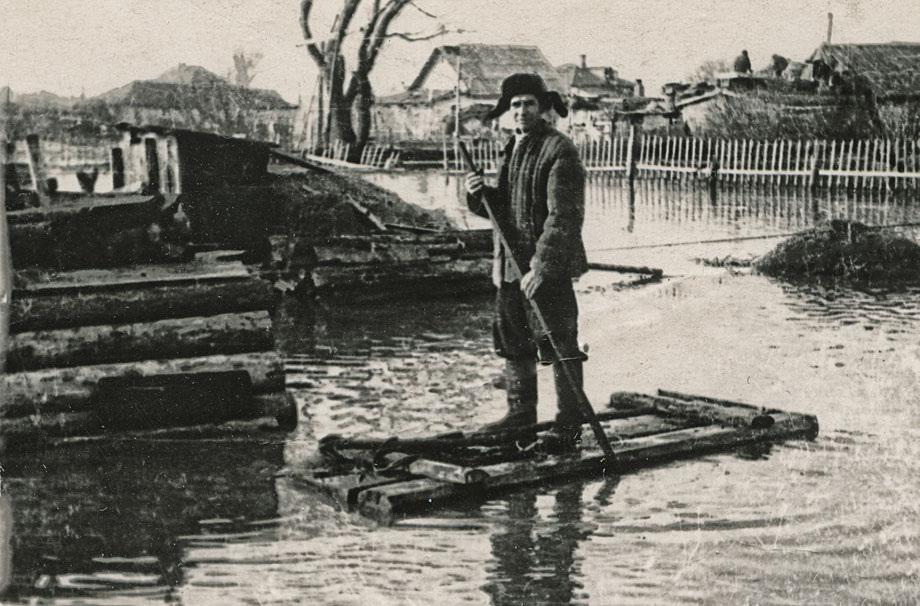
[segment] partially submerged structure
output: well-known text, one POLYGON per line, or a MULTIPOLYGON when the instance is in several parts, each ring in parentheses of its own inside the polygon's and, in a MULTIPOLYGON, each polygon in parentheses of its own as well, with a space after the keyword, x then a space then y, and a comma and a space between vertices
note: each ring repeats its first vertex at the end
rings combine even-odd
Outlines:
POLYGON ((137 126, 121 122, 116 128, 121 134, 119 145, 112 150, 113 189, 131 191, 145 190, 176 194, 198 192, 229 187, 254 186, 263 183, 266 176, 270 149, 274 144, 247 139, 228 137, 192 130, 154 126, 137 126))

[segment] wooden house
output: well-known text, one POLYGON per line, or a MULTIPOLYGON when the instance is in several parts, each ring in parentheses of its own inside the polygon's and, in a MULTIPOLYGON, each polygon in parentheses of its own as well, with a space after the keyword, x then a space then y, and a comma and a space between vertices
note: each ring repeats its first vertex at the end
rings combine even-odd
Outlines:
POLYGON ((158 192, 175 194, 200 192, 231 187, 260 185, 267 172, 270 143, 247 140, 188 130, 150 126, 138 126, 122 123, 116 126, 121 133, 120 145, 112 150, 113 188, 117 190, 158 192))
POLYGON ((869 89, 879 102, 892 104, 920 100, 920 43, 893 42, 872 44, 822 44, 805 60, 812 68, 803 72, 803 77, 809 77, 831 87, 854 87, 858 80, 869 89))
POLYGON ((439 140, 447 133, 453 133, 458 87, 459 91, 462 134, 487 134, 495 125, 484 125, 481 119, 499 98, 503 79, 514 72, 530 72, 540 74, 549 88, 564 93, 568 90, 565 82, 536 46, 462 44, 435 48, 406 92, 376 99, 373 111, 373 136, 380 141, 413 140, 439 140))
POLYGON ((82 103, 87 111, 94 105, 113 122, 125 122, 133 124, 149 124, 268 141, 284 146, 291 146, 297 106, 286 102, 276 91, 236 86, 203 68, 181 64, 152 80, 137 80, 82 103))
POLYGON ((640 82, 634 82, 620 78, 616 69, 609 66, 588 66, 586 55, 581 55, 580 64, 566 64, 557 66, 556 70, 566 85, 564 91, 571 98, 579 98, 585 100, 602 101, 600 100, 614 101, 619 100, 637 95, 640 82))

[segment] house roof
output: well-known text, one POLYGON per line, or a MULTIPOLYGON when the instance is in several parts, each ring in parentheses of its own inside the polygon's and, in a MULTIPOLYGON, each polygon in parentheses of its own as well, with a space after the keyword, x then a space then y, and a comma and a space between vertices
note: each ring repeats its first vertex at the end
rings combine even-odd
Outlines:
POLYGON ((293 109, 297 106, 288 103, 274 90, 260 89, 236 86, 203 68, 181 64, 153 80, 138 80, 95 97, 107 103, 161 109, 179 109, 186 110, 197 109, 208 111, 216 107, 237 107, 243 110, 274 110, 293 109))
POLYGON ((559 66, 556 69, 564 81, 568 83, 568 87, 591 91, 599 94, 619 92, 620 88, 626 87, 630 88, 634 87, 635 83, 615 76, 611 78, 605 76, 608 69, 612 75, 616 73, 612 68, 598 67, 588 67, 570 63, 559 66))
POLYGON ((426 105, 430 102, 435 102, 455 97, 455 91, 420 89, 416 90, 409 90, 390 95, 382 96, 376 98, 374 103, 378 105, 426 105))
POLYGON ((839 73, 846 71, 863 76, 869 81, 876 95, 880 97, 905 96, 920 97, 920 43, 893 42, 870 44, 823 44, 817 48, 807 61, 820 60, 830 65, 839 73))
POLYGON ((568 88, 555 69, 536 46, 469 44, 454 45, 435 48, 418 75, 408 88, 412 90, 422 89, 430 72, 441 59, 446 59, 450 65, 456 65, 458 56, 460 60, 461 78, 466 85, 471 97, 498 97, 501 92, 501 84, 505 77, 513 73, 524 72, 537 73, 543 78, 549 89, 564 92, 568 88))

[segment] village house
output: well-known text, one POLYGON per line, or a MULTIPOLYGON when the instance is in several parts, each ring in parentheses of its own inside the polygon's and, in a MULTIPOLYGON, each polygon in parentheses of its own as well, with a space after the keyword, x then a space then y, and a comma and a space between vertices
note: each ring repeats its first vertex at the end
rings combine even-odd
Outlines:
POLYGON ((374 105, 372 136, 378 141, 407 141, 412 140, 437 141, 454 132, 456 119, 457 91, 459 87, 460 133, 489 137, 493 132, 493 125, 483 125, 482 118, 500 97, 502 80, 513 72, 530 72, 539 74, 551 89, 562 92, 568 89, 557 72, 536 46, 462 44, 435 48, 406 92, 377 98, 374 105))
POLYGON ((595 140, 610 135, 614 130, 614 124, 617 111, 623 100, 644 95, 644 88, 640 79, 634 82, 620 78, 617 70, 609 66, 588 67, 586 55, 581 55, 580 64, 564 64, 556 68, 565 84, 565 91, 568 97, 570 113, 559 125, 576 141, 586 140, 595 140))
POLYGON ((297 106, 286 102, 276 91, 236 86, 201 67, 181 64, 152 80, 138 80, 86 101, 85 106, 95 106, 108 115, 110 122, 122 122, 205 131, 221 135, 243 137, 272 142, 287 147, 291 145, 297 106))

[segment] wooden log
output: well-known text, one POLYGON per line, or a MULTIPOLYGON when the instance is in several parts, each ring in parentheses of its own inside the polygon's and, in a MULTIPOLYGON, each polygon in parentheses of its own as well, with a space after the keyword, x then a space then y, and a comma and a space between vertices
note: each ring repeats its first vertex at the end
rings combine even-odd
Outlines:
POLYGON ((382 463, 388 466, 400 466, 402 461, 408 460, 404 468, 407 473, 443 482, 448 482, 453 484, 468 485, 480 484, 488 478, 488 474, 478 468, 452 464, 423 458, 415 458, 411 455, 395 452, 390 452, 380 456, 382 463))
POLYGON ((82 441, 105 434, 108 438, 143 439, 196 438, 225 437, 237 435, 261 433, 267 430, 280 430, 286 432, 296 429, 297 419, 296 401, 287 391, 253 396, 243 406, 238 416, 227 417, 221 412, 217 416, 202 414, 193 415, 183 413, 194 422, 181 426, 169 419, 165 424, 150 424, 150 411, 144 411, 141 418, 126 419, 121 427, 107 425, 105 417, 96 410, 49 413, 38 412, 15 418, 5 418, 0 425, 0 453, 6 449, 19 452, 41 448, 49 448, 75 441, 82 441), (141 423, 142 418, 149 421, 145 424, 141 423))
POLYGON ((653 275, 659 277, 663 274, 663 270, 658 268, 651 268, 643 266, 632 266, 624 265, 589 262, 587 267, 591 270, 608 271, 623 273, 629 273, 653 275))
POLYGON ((11 308, 10 330, 14 333, 106 324, 129 324, 175 318, 218 315, 233 312, 249 312, 275 309, 280 295, 266 280, 248 279, 159 286, 113 290, 66 291, 59 295, 23 296, 22 291, 14 292, 11 308))
POLYGON ((218 262, 194 261, 188 263, 143 265, 106 269, 87 269, 64 272, 36 270, 20 270, 15 273, 14 288, 24 296, 60 295, 64 293, 109 291, 132 288, 153 288, 165 286, 208 284, 232 281, 251 280, 252 276, 241 262, 218 262))
POLYGON ((455 259, 439 262, 407 263, 384 265, 318 266, 313 269, 312 274, 313 283, 318 290, 328 294, 360 291, 374 287, 385 286, 389 289, 394 289, 427 283, 446 283, 460 281, 470 281, 483 282, 491 275, 491 258, 455 259))
POLYGON ((727 403, 706 398, 695 399, 691 397, 687 399, 674 397, 654 396, 625 392, 619 392, 611 395, 609 403, 610 407, 617 409, 638 407, 651 408, 666 416, 674 416, 709 423, 717 423, 741 427, 750 426, 755 419, 765 414, 756 408, 738 404, 733 402, 727 403))
POLYGON ((140 361, 136 362, 47 369, 0 375, 0 389, 7 396, 0 413, 0 418, 20 416, 38 411, 50 413, 86 409, 100 380, 107 377, 168 375, 243 370, 249 374, 255 394, 276 392, 284 390, 284 372, 282 358, 276 352, 261 352, 230 355, 214 355, 203 357, 140 361))
POLYGON ((142 323, 103 325, 21 332, 10 337, 7 365, 8 371, 15 372, 55 367, 65 367, 170 358, 187 358, 217 354, 229 355, 270 349, 274 346, 271 328, 271 320, 267 311, 255 311, 203 317, 187 317, 142 323))
POLYGON ((471 289, 486 288, 491 266, 491 259, 459 259, 434 263, 379 265, 370 266, 366 265, 327 267, 318 267, 313 270, 312 275, 313 282, 320 294, 343 296, 358 296, 362 298, 377 298, 391 296, 397 291, 403 294, 428 292, 431 288, 448 287, 454 285, 471 289))

